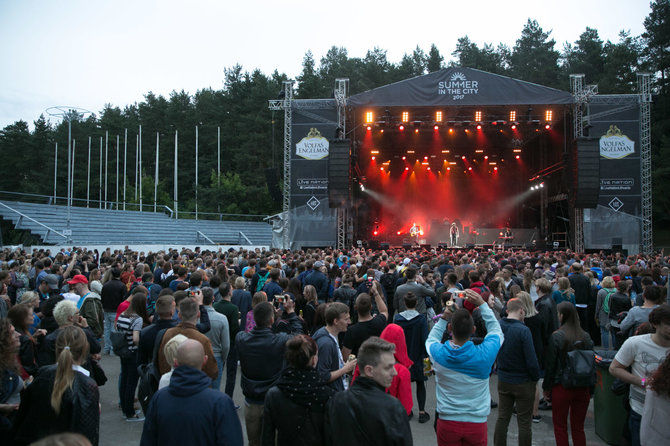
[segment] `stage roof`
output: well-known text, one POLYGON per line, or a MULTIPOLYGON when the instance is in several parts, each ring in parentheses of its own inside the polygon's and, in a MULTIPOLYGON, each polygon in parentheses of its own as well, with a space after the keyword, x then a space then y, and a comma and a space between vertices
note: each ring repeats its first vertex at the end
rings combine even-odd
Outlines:
POLYGON ((351 96, 348 100, 348 105, 355 107, 389 107, 474 106, 528 104, 571 104, 573 100, 572 95, 568 92, 504 76, 473 69, 460 67, 452 67, 428 74, 401 81, 351 96))

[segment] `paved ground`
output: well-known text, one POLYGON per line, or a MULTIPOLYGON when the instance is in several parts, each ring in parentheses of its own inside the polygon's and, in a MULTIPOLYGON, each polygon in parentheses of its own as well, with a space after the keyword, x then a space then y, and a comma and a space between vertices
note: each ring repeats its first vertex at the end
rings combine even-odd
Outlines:
MULTIPOLYGON (((118 357, 112 356, 103 356, 101 364, 110 380, 100 390, 100 395, 102 410, 101 417, 100 446, 138 445, 140 440, 143 422, 126 423, 118 406, 117 378, 120 370, 120 361, 118 357)), ((543 417, 540 423, 533 423, 533 444, 539 446, 555 445, 550 411, 540 412, 543 417)), ((436 445, 436 437, 433 428, 433 420, 424 424, 419 424, 417 420, 417 411, 415 407, 415 416, 410 422, 415 445, 420 446, 436 445)), ((594 424, 593 399, 586 419, 585 426, 587 445, 605 445, 606 443, 596 436, 594 424)), ((426 407, 433 417, 435 405, 435 380, 431 377, 427 384, 427 400, 426 407)), ((243 398, 239 384, 239 370, 238 381, 234 396, 235 403, 243 408, 238 411, 246 442, 246 433, 244 428, 243 403, 243 398)), ((488 419, 489 444, 493 444, 493 433, 497 416, 497 409, 492 409, 488 419)), ((510 423, 508 439, 510 445, 517 444, 517 428, 514 416, 510 423)), ((495 374, 491 380, 492 395, 497 395, 496 388, 496 379, 495 374)))

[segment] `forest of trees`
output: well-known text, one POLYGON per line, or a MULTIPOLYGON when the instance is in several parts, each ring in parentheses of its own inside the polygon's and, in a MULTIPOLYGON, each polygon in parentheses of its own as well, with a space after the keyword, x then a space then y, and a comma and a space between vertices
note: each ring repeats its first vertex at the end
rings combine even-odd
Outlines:
MULTIPOLYGON (((173 91, 167 98, 148 91, 141 102, 121 107, 107 104, 98 114, 72 120, 72 136, 76 141, 74 198, 86 198, 86 164, 88 137, 92 137, 91 198, 98 199, 100 138, 109 132, 109 157, 108 196, 113 202, 116 179, 116 136, 120 134, 122 173, 124 129, 128 130, 127 202, 135 202, 135 145, 138 128, 142 125, 142 194, 144 203, 153 205, 156 133, 160 134, 158 203, 173 206, 174 130, 179 134, 179 212, 195 211, 194 173, 195 169, 195 127, 199 132, 199 169, 198 212, 272 214, 280 210, 281 203, 272 200, 266 186, 265 169, 276 168, 281 172, 282 152, 283 114, 268 110, 268 99, 276 98, 287 75, 276 72, 268 75, 258 70, 248 71, 236 65, 225 70, 221 90, 203 89, 193 93, 173 91), (221 178, 217 177, 217 126, 221 132, 221 178)), ((636 93, 636 73, 653 72, 654 101, 652 111, 654 222, 657 227, 670 223, 670 127, 670 0, 655 0, 644 23, 645 32, 638 37, 622 30, 617 41, 602 41, 596 29, 587 28, 574 42, 559 45, 535 20, 528 20, 514 46, 487 44, 480 47, 467 36, 459 38, 450 59, 446 59, 434 44, 426 51, 417 47, 396 63, 388 60, 386 49, 372 48, 363 58, 349 57, 346 48, 333 47, 317 62, 309 50, 302 61, 302 71, 296 80, 296 98, 331 98, 336 77, 349 77, 351 94, 452 66, 470 67, 569 91, 569 73, 584 73, 587 84, 598 84, 600 94, 636 93)), ((54 144, 59 143, 58 196, 65 196, 68 123, 50 121, 43 115, 35 119, 32 131, 26 121, 20 120, 0 130, 0 149, 6 173, 0 177, 0 190, 48 195, 53 194, 54 144)))

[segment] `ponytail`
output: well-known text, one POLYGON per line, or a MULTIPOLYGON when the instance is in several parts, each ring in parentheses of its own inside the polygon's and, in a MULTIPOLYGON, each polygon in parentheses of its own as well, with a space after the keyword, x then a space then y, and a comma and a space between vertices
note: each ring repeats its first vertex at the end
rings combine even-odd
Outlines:
POLYGON ((51 405, 54 411, 57 415, 59 414, 63 395, 67 388, 71 388, 74 380, 74 373, 72 366, 74 363, 70 347, 67 346, 63 348, 58 357, 56 375, 53 389, 51 397, 51 405))
POLYGON ((56 341, 57 363, 56 374, 50 403, 53 410, 58 415, 60 411, 63 396, 67 389, 71 389, 75 378, 75 373, 72 366, 76 363, 81 364, 88 354, 89 350, 88 341, 84 332, 81 328, 74 326, 68 326, 63 328, 56 341))

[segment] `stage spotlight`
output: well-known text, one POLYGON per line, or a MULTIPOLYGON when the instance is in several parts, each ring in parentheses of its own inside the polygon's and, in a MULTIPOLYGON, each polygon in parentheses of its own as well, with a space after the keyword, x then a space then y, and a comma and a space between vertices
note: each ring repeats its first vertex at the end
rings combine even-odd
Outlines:
POLYGON ((435 121, 438 122, 442 122, 443 118, 443 116, 442 111, 436 111, 435 117, 435 121))
POLYGON ((476 111, 475 114, 475 119, 473 119, 477 122, 481 122, 482 120, 482 111, 476 111))
POLYGON ((451 134, 453 134, 454 130, 453 128, 449 128, 448 132, 451 134))
POLYGON ((498 172, 496 171, 498 171, 498 167, 496 166, 494 167, 494 171, 498 172))
POLYGON ((468 171, 472 171, 472 167, 468 167, 468 171))
POLYGON ((482 125, 480 124, 478 124, 476 128, 479 130, 483 129, 482 128, 482 125))
POLYGON ((397 231, 397 234, 398 236, 401 235, 402 232, 401 231, 397 231))
POLYGON ((509 117, 509 121, 512 122, 516 121, 516 111, 510 111, 509 117))
POLYGON ((451 167, 447 167, 447 171, 450 171, 451 169, 451 167))
POLYGON ((403 111, 401 117, 402 122, 406 123, 409 122, 409 112, 407 111, 403 111))
POLYGON ((434 125, 434 130, 437 131, 439 130, 439 126, 438 125, 434 125))
POLYGON ((540 183, 539 187, 542 188, 544 187, 544 182, 540 183))
POLYGON ((405 129, 404 125, 400 125, 398 128, 400 132, 404 131, 404 127, 405 129))
POLYGON ((516 124, 513 124, 511 127, 512 130, 516 130, 517 126, 516 124))
POLYGON ((403 155, 402 160, 406 160, 406 156, 404 156, 403 155))
POLYGON ((516 155, 515 159, 516 158, 518 161, 520 159, 520 155, 516 155))
POLYGON ((359 183, 359 186, 361 191, 365 191, 365 188, 363 184, 361 183, 359 183))
POLYGON ((408 171, 409 169, 409 167, 405 167, 405 171, 408 171))
POLYGON ((551 129, 551 125, 550 124, 546 124, 545 127, 546 130, 550 130, 551 129))
POLYGON ((428 160, 428 157, 426 156, 424 156, 424 160, 428 160))
POLYGON ((380 171, 384 171, 384 167, 382 167, 384 166, 380 167, 380 171))
POLYGON ((428 169, 427 170, 431 171, 429 170, 431 170, 430 166, 426 168, 428 169))
POLYGON ((417 134, 419 133, 419 129, 417 127, 417 130, 416 128, 414 132, 417 134))
POLYGON ((553 119, 553 111, 551 110, 546 110, 545 113, 545 121, 551 122, 553 119))
POLYGON ((380 132, 381 133, 383 134, 384 133, 384 129, 381 129, 380 132))
POLYGON ((469 131, 466 127, 465 132, 465 133, 469 133, 469 131))
POLYGON ((372 160, 374 161, 376 158, 376 156, 372 156, 371 159, 372 160))
POLYGON ((373 122, 373 112, 369 111, 365 113, 365 123, 368 124, 373 122))
POLYGON ((372 129, 372 127, 371 126, 367 126, 367 131, 371 131, 372 129))
POLYGON ((486 160, 488 160, 489 156, 488 158, 488 155, 485 155, 484 158, 486 160))
POLYGON ((466 158, 466 156, 464 155, 460 157, 462 158, 460 159, 465 160, 466 158))

